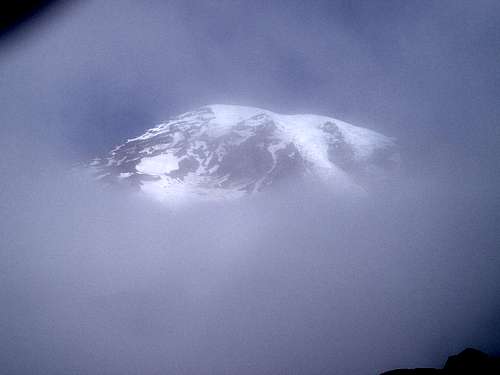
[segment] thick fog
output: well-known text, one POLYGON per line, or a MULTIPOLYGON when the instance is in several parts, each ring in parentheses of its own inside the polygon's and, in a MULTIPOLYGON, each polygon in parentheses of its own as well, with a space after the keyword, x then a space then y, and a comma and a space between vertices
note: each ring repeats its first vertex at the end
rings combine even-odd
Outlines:
POLYGON ((441 366, 446 357, 470 346, 500 355, 499 152, 500 9, 495 2, 275 2, 218 1, 140 2, 107 2, 58 3, 21 29, 0 39, 0 211, 0 373, 18 374, 373 374, 399 367, 441 366), (369 195, 363 198, 331 193, 327 187, 292 181, 270 192, 230 203, 197 204, 173 210, 128 192, 99 185, 75 167, 164 119, 205 104, 216 102, 257 106, 284 113, 312 113, 329 115, 397 137, 402 157, 401 170, 385 183, 368 186, 369 195))

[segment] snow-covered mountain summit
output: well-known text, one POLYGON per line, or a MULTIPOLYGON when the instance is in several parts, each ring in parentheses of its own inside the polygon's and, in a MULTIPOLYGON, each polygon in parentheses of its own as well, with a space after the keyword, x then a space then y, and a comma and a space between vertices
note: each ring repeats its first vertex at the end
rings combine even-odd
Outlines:
POLYGON ((199 198, 212 199, 239 197, 251 193, 263 191, 291 177, 304 177, 316 182, 320 181, 335 188, 361 190, 365 180, 371 176, 379 176, 397 165, 398 156, 393 139, 367 129, 355 126, 333 118, 315 115, 285 115, 258 108, 228 105, 209 105, 173 118, 116 147, 104 158, 97 158, 91 164, 100 179, 113 183, 128 184, 157 199, 164 201, 176 201, 199 198))

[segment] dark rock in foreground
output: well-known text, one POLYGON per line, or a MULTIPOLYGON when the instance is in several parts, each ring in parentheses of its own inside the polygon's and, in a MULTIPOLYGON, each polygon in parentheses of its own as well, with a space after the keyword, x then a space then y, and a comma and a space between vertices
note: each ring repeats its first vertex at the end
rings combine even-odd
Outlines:
POLYGON ((488 355, 478 350, 470 348, 467 348, 459 354, 449 357, 443 369, 427 368, 405 369, 398 369, 385 372, 380 375, 440 375, 438 374, 449 375, 500 375, 500 358, 488 356, 488 355))

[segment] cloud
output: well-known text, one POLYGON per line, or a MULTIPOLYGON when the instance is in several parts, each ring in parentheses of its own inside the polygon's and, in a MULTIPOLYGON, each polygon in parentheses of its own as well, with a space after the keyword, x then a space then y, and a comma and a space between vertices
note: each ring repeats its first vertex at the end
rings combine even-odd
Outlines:
POLYGON ((55 172, 26 181, 24 176, 12 180, 17 192, 1 198, 7 220, 2 226, 2 348, 2 362, 10 373, 58 372, 95 373, 212 373, 216 372, 269 373, 278 371, 366 373, 401 366, 435 365, 442 357, 467 345, 493 350, 499 342, 488 331, 500 306, 496 298, 499 265, 494 249, 497 236, 484 237, 494 224, 486 202, 466 201, 455 207, 459 197, 426 184, 402 183, 395 190, 363 201, 340 199, 317 187, 295 187, 230 204, 205 204, 174 212, 123 192, 105 190, 84 177, 61 175, 62 167, 55 164, 49 169, 55 172))

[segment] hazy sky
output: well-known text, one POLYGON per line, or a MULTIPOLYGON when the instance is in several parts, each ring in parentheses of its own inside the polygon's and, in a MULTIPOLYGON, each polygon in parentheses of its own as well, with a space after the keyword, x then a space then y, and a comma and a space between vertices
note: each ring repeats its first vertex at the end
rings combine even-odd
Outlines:
POLYGON ((0 209, 0 367, 12 374, 233 374, 295 373, 300 374, 367 374, 403 366, 440 366, 447 355, 471 345, 499 354, 500 297, 500 188, 500 3, 496 1, 90 1, 58 4, 23 29, 0 38, 0 209), (324 192, 306 186, 299 195, 296 189, 227 207, 202 207, 174 214, 119 193, 106 192, 83 178, 68 176, 71 165, 85 161, 169 117, 209 103, 252 105, 283 113, 314 113, 332 116, 397 138, 403 160, 400 180, 369 201, 358 205, 325 198, 324 192))
POLYGON ((495 121, 498 117, 500 40, 499 7, 497 1, 353 1, 223 1, 77 2, 56 8, 43 20, 3 43, 0 57, 3 100, 14 107, 16 98, 45 123, 44 134, 64 128, 64 137, 87 155, 106 149, 126 136, 136 134, 152 124, 197 106, 215 102, 255 105, 277 111, 322 113, 383 131, 399 138, 406 148, 421 155, 432 149, 451 147, 450 153, 464 153, 476 159, 495 148, 493 143, 499 136, 495 121), (482 151, 466 146, 464 138, 471 144, 482 143, 482 151))

